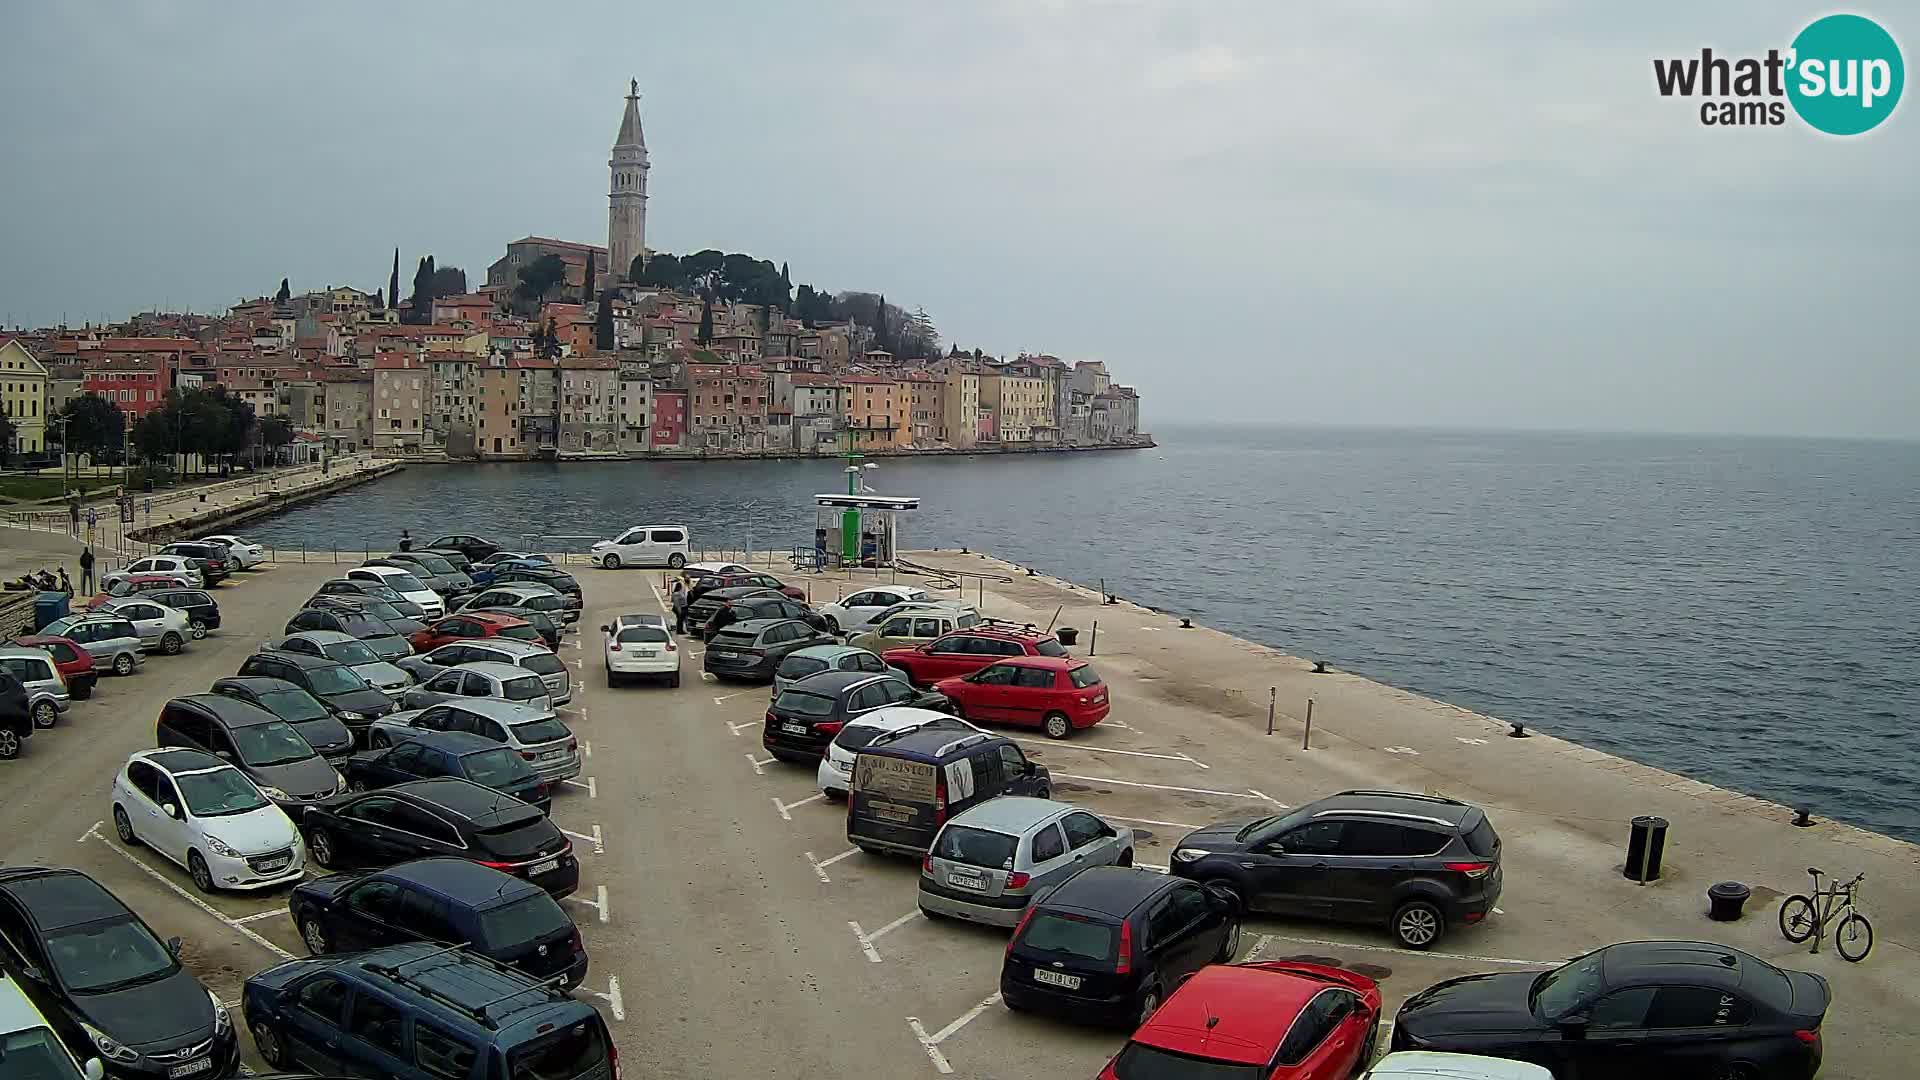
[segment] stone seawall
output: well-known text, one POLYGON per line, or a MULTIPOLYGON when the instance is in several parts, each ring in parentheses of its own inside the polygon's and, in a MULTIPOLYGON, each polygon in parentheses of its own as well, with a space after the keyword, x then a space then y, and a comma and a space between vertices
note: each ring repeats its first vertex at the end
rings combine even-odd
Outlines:
POLYGON ((298 504, 391 475, 404 467, 399 463, 388 462, 353 471, 314 477, 286 490, 266 490, 236 501, 207 504, 203 510, 191 505, 160 522, 128 530, 129 539, 151 544, 161 544, 180 539, 226 531, 242 523, 278 513, 298 504))

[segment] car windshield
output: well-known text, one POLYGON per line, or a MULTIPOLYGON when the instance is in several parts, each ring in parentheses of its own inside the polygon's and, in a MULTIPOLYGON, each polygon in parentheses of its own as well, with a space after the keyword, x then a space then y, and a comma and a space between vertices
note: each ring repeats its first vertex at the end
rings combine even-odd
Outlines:
POLYGON ((437 575, 445 575, 450 576, 458 574, 458 570, 445 559, 435 555, 417 555, 416 560, 425 566, 430 573, 437 575))
POLYGON ((782 662, 777 670, 777 676, 787 680, 797 680, 827 669, 829 666, 828 662, 818 657, 791 655, 782 662))
POLYGON ((1084 689, 1100 684, 1101 680, 1096 671, 1089 664, 1070 669, 1069 674, 1070 681, 1075 688, 1084 689))
POLYGON ((780 694, 773 705, 775 711, 789 714, 807 716, 825 716, 833 714, 836 698, 792 689, 788 689, 780 694))
POLYGON ((1011 870, 1018 843, 1017 837, 997 832, 956 824, 949 824, 941 831, 931 852, 933 857, 973 866, 1011 870))
POLYGON ((7 1033, 0 1037, 0 1073, 13 1080, 81 1080, 82 1074, 74 1069, 70 1057, 47 1027, 34 1027, 7 1033))
POLYGON ((490 949, 505 949, 525 945, 571 929, 572 923, 554 900, 542 892, 503 906, 482 912, 479 919, 482 939, 490 949))
POLYGON ((1082 917, 1043 911, 1031 918, 1019 942, 1026 948, 1097 961, 1109 961, 1114 957, 1116 928, 1110 925, 1091 921, 1082 917))
POLYGON ((636 644, 643 643, 656 644, 669 641, 670 637, 665 628, 649 626, 630 626, 621 629, 617 636, 617 642, 624 644, 636 644))
POLYGON ((344 666, 326 666, 307 670, 307 675, 311 690, 317 694, 341 694, 359 690, 369 689, 368 684, 356 673, 344 666))
POLYGON ((539 643, 544 640, 537 627, 530 625, 517 625, 498 629, 496 636, 516 640, 539 643))
POLYGON ((322 647, 323 654, 328 658, 351 666, 367 664, 378 662, 380 658, 365 644, 357 640, 330 643, 322 647))
POLYGON ((467 778, 481 785, 494 788, 501 788, 521 783, 532 775, 531 768, 514 752, 500 747, 466 754, 459 759, 467 778))
POLYGON ((597 1017, 573 1025, 567 1029, 544 1036, 511 1052, 508 1057, 508 1080, 567 1080, 604 1070, 608 1054, 608 1044, 602 1024, 597 1017))
POLYGON ((51 932, 47 941, 50 963, 67 989, 76 992, 96 992, 158 979, 179 969, 176 962, 160 941, 131 915, 91 922, 51 932))
POLYGON ((231 728, 230 732, 241 762, 250 766, 263 767, 290 763, 315 756, 312 748, 291 724, 277 720, 270 723, 231 728))
POLYGON ((1130 1041, 1115 1059, 1112 1066, 1113 1075, 1120 1080, 1260 1080, 1263 1066, 1213 1060, 1182 1054, 1130 1041))
POLYGON ((538 676, 529 675, 505 680, 502 685, 504 699, 512 701, 526 701, 545 695, 547 691, 544 683, 538 676))
POLYGON ((564 673, 566 665, 550 652, 543 652, 524 656, 517 662, 520 667, 540 675, 547 675, 564 673))
POLYGON ((386 601, 378 598, 368 597, 360 605, 365 612, 375 618, 383 620, 389 620, 406 618, 398 609, 386 601))
POLYGON ((563 722, 555 718, 545 718, 538 720, 513 726, 512 734, 520 744, 534 744, 554 741, 568 737, 570 732, 563 722))
POLYGON ((1604 988, 1602 956, 1594 953, 1569 962, 1536 978, 1529 991, 1530 1004, 1536 1015, 1553 1022, 1599 993, 1604 988))
POLYGON ((1055 657, 1064 657, 1068 655, 1067 651, 1054 638, 1045 638, 1035 642, 1034 649, 1035 653, 1042 656, 1055 657))
POLYGON ((391 587, 402 593, 419 592, 429 591, 421 580, 410 573, 403 571, 397 571, 381 575, 383 580, 391 587))
POLYGON ((236 769, 222 769, 212 771, 180 775, 174 777, 188 810, 196 817, 211 817, 245 813, 269 805, 251 782, 236 769))
POLYGON ((880 728, 866 725, 851 725, 842 729, 841 733, 835 738, 834 743, 843 749, 851 751, 868 745, 884 731, 880 728))
POLYGON ((391 632, 385 625, 363 614, 342 612, 339 617, 343 631, 357 638, 389 636, 391 632))

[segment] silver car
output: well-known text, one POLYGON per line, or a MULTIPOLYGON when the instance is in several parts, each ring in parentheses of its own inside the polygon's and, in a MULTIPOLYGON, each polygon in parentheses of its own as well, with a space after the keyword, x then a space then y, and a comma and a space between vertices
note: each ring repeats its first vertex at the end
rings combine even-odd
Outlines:
POLYGON ((1047 799, 1005 796, 978 804, 947 821, 935 838, 919 879, 919 907, 928 917, 952 917, 995 926, 1017 926, 1031 899, 1043 889, 1055 886, 1085 867, 1107 865, 1132 866, 1135 844, 1131 830, 1110 824, 1085 809, 1047 799))
POLYGON ((30 715, 36 728, 52 728, 69 707, 70 699, 67 684, 56 668, 49 654, 37 648, 21 647, 0 647, 0 669, 6 670, 22 683, 28 699, 30 715))
POLYGON ((433 705, 423 709, 394 713, 376 720, 369 731, 370 746, 378 748, 399 744, 421 731, 460 731, 474 734, 512 747, 540 778, 550 782, 574 778, 581 773, 581 756, 573 732, 549 710, 535 709, 495 699, 460 699, 433 705))
POLYGON ((400 699, 401 709, 422 709, 440 702, 462 698, 495 698, 543 712, 551 711, 553 704, 545 682, 540 676, 517 666, 494 661, 477 661, 447 669, 405 692, 400 699))
POLYGON ((62 618, 44 628, 40 634, 68 638, 87 651, 97 668, 109 670, 115 675, 126 676, 143 666, 142 641, 136 628, 125 618, 115 615, 81 614, 62 618))
POLYGON ((346 665, 374 688, 396 700, 415 683, 408 672, 382 658, 365 642, 345 632, 317 630, 299 632, 263 642, 261 648, 265 650, 283 650, 327 658, 346 665))
POLYGON ((403 659, 399 664, 423 683, 447 668, 487 661, 515 665, 540 676, 554 705, 567 705, 571 700, 570 678, 566 665, 545 645, 507 637, 494 637, 465 639, 446 643, 424 655, 403 659))
POLYGON ((135 595, 109 599, 94 607, 95 612, 115 615, 130 622, 138 633, 144 649, 168 655, 178 655, 191 637, 190 618, 186 613, 160 604, 155 601, 135 595))

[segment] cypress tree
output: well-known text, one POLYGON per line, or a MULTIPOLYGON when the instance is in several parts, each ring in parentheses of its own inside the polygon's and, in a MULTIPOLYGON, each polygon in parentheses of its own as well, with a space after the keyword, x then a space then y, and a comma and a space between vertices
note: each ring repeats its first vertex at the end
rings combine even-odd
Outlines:
POLYGON ((697 344, 704 346, 709 343, 712 335, 713 326, 710 295, 703 295, 703 305, 697 335, 697 344))
POLYGON ((582 295, 582 304, 590 302, 595 295, 597 261, 590 252, 587 258, 582 295))
POLYGON ((399 248, 395 246, 391 272, 386 295, 393 306, 397 307, 399 303, 400 291, 398 272, 399 266, 399 248))
POLYGON ((283 277, 274 300, 278 303, 286 303, 290 298, 290 287, 288 278, 283 277))

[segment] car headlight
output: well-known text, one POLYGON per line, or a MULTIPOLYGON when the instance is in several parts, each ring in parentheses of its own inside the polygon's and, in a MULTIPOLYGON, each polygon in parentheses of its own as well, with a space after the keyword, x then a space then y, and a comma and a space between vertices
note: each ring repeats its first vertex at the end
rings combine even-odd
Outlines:
POLYGON ((103 1056, 110 1060, 125 1064, 130 1064, 138 1061, 140 1057, 139 1053, 119 1043, 95 1027, 82 1022, 81 1026, 103 1056))
POLYGON ((285 791, 277 787, 269 786, 261 786, 260 791, 268 798, 274 800, 290 800, 290 795, 285 791))
POLYGON ((346 790, 348 785, 343 773, 336 769, 335 771, 336 779, 336 793, 346 790))
POLYGON ((362 713, 354 711, 343 711, 337 715, 343 721, 363 721, 368 718, 362 713))
POLYGON ((228 1009, 212 991, 208 991, 209 997, 213 1007, 215 1022, 215 1032, 216 1036, 225 1034, 231 1028, 231 1017, 228 1009))
POLYGON ((216 854, 228 858, 236 858, 241 855, 237 850, 216 837, 208 836, 204 840, 208 848, 216 854))
POLYGON ((1180 861, 1194 861, 1214 853, 1204 849, 1192 848, 1178 848, 1173 855, 1174 859, 1180 861))

